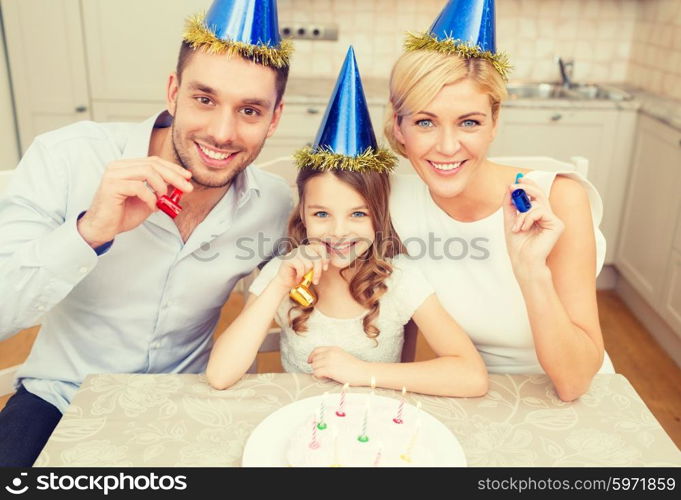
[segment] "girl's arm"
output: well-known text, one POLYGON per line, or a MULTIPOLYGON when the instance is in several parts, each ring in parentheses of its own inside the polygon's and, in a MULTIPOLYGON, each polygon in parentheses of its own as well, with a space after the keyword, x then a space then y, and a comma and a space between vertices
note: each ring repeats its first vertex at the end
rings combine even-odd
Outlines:
POLYGON ((277 281, 273 280, 267 286, 260 295, 250 295, 243 310, 239 315, 218 338, 211 352, 206 371, 206 375, 211 386, 219 390, 226 389, 238 381, 247 371, 255 358, 271 324, 279 305, 290 289, 281 286, 277 281))
POLYGON ((539 362, 552 381, 561 400, 572 401, 586 392, 593 377, 602 365, 604 349, 597 308, 595 276, 596 248, 589 201, 585 190, 574 180, 564 177, 556 177, 548 200, 537 184, 522 178, 522 187, 538 201, 538 208, 531 211, 524 228, 514 234, 529 234, 529 238, 519 245, 509 245, 509 252, 515 246, 514 271, 525 301, 539 362), (542 237, 546 239, 548 246, 541 244, 542 237))
POLYGON ((372 376, 376 378, 377 386, 400 390, 404 386, 411 392, 452 397, 475 397, 482 396, 487 392, 488 384, 487 370, 483 361, 472 342, 461 328, 443 307, 435 294, 431 294, 414 313, 413 319, 438 357, 432 360, 407 363, 373 363, 360 360, 337 347, 321 347, 314 350, 309 359, 313 366, 313 374, 318 377, 325 377, 356 386, 369 386, 372 376))
POLYGON ((306 245, 297 248, 281 259, 280 267, 273 278, 259 295, 251 294, 242 312, 219 337, 212 349, 208 363, 206 375, 211 386, 220 390, 228 388, 235 383, 244 375, 255 359, 280 304, 292 288, 298 284, 308 270, 314 269, 314 284, 317 284, 322 273, 328 266, 328 259, 324 245, 306 245))

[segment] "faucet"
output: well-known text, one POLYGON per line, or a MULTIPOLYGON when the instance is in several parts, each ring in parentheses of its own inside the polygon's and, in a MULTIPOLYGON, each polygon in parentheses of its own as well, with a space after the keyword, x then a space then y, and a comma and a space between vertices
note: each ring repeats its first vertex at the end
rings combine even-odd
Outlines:
POLYGON ((573 84, 572 79, 572 74, 574 66, 574 60, 565 60, 561 57, 557 57, 557 60, 561 77, 561 86, 564 88, 571 88, 573 84))

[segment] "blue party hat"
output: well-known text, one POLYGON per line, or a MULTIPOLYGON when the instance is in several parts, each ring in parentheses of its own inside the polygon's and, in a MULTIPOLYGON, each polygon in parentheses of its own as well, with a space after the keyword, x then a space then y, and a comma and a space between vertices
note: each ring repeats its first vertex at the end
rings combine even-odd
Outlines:
POLYGON ((389 172, 394 168, 397 158, 391 151, 378 147, 371 121, 354 51, 351 45, 348 51, 313 146, 298 151, 294 156, 299 168, 310 168, 318 170, 330 170, 335 169, 362 172, 372 171, 389 172))
POLYGON ((443 53, 453 53, 465 58, 480 58, 489 60, 505 80, 510 67, 507 56, 496 51, 495 30, 495 0, 449 0, 426 34, 409 34, 405 43, 406 50, 432 50, 443 53))
POLYGON ((205 47, 209 53, 226 53, 237 54, 268 66, 283 67, 288 66, 292 47, 289 41, 281 39, 279 33, 276 0, 215 0, 205 15, 202 14, 189 18, 183 39, 195 47, 205 47))

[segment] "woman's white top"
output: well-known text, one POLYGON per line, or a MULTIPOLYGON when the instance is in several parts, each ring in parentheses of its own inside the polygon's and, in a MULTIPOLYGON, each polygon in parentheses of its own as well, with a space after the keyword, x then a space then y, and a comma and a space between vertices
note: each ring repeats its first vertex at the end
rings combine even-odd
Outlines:
MULTIPOLYGON (((458 222, 435 204, 425 183, 416 175, 395 175, 392 179, 390 207, 393 224, 409 253, 434 288, 443 306, 462 327, 473 341, 481 354, 490 372, 505 373, 543 373, 536 354, 525 303, 519 285, 514 276, 506 243, 502 208, 485 218, 472 222, 458 222)), ((576 172, 552 172, 536 170, 527 173, 526 177, 536 182, 548 196, 555 177, 559 173, 578 181, 586 190, 589 197, 596 240, 596 271, 600 273, 605 255, 605 239, 598 228, 602 215, 602 200, 592 184, 576 172)), ((602 371, 614 372, 607 356, 602 371)))
MULTIPOLYGON (((281 303, 276 312, 275 319, 281 328, 281 360, 284 371, 312 373, 311 366, 307 361, 309 355, 315 348, 323 346, 338 346, 357 358, 371 362, 400 362, 404 336, 404 326, 427 297, 434 293, 433 288, 421 272, 416 264, 403 256, 397 256, 391 260, 394 270, 385 282, 387 290, 380 300, 380 311, 373 323, 381 332, 375 340, 368 337, 364 331, 362 320, 368 311, 353 318, 343 319, 330 317, 315 308, 306 322, 308 331, 299 334, 292 329, 288 320, 288 312, 294 304, 287 296, 281 303)), ((259 296, 275 276, 281 264, 281 258, 275 258, 266 264, 249 288, 250 292, 259 296)))

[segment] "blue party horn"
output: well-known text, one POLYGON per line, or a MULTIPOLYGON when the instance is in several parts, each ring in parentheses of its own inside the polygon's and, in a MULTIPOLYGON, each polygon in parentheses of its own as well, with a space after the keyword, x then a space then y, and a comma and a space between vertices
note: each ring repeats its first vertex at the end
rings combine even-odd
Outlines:
MULTIPOLYGON (((531 208, 531 204, 529 198, 524 190, 519 188, 513 191, 511 195, 512 200, 518 211, 522 213, 529 211, 531 208)), ((523 177, 523 173, 517 173, 515 180, 516 185, 518 183, 519 179, 523 177)))

